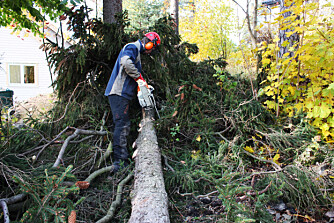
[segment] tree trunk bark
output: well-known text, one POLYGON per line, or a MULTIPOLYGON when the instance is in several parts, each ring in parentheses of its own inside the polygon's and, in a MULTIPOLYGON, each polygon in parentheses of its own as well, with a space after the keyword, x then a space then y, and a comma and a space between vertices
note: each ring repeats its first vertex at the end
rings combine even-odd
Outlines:
POLYGON ((132 211, 129 223, 168 223, 170 222, 168 210, 168 199, 164 183, 161 161, 161 153, 157 142, 157 138, 153 122, 154 110, 152 109, 143 111, 143 118, 141 122, 141 129, 137 141, 137 150, 135 158, 135 175, 134 188, 132 192, 132 211))
POLYGON ((115 15, 122 12, 122 0, 103 0, 103 19, 105 23, 107 23, 111 24, 116 22, 116 20, 115 15))
POLYGON ((171 14, 175 21, 175 32, 178 36, 179 32, 179 0, 171 0, 171 14))
MULTIPOLYGON (((296 32, 291 35, 288 38, 286 34, 293 31, 293 29, 283 29, 285 30, 280 29, 279 32, 279 36, 280 40, 278 46, 279 44, 280 50, 277 57, 282 58, 285 53, 289 53, 288 57, 292 57, 294 56, 294 52, 289 52, 289 48, 293 46, 297 46, 297 45, 299 42, 299 34, 296 32), (286 41, 290 42, 289 43, 287 46, 283 46, 283 43, 286 41)), ((284 0, 282 0, 280 4, 280 11, 282 12, 289 8, 285 3, 284 0)), ((291 11, 289 11, 284 13, 283 14, 284 18, 287 18, 291 16, 292 15, 291 11)), ((286 23, 291 23, 294 21, 289 21, 286 23)), ((296 18, 299 19, 299 17, 296 18)))
MULTIPOLYGON (((282 14, 284 18, 284 23, 280 24, 279 35, 279 39, 278 45, 280 49, 277 56, 279 58, 283 58, 285 53, 287 53, 287 58, 293 58, 294 56, 294 51, 289 51, 290 46, 291 47, 298 47, 299 39, 299 34, 296 32, 291 35, 288 38, 287 34, 288 32, 292 32, 294 28, 290 29, 282 29, 282 27, 287 26, 293 22, 295 22, 291 20, 294 19, 291 17, 292 13, 291 11, 287 11, 282 14), (284 43, 286 40, 289 44, 285 46, 284 43)), ((278 85, 277 89, 276 98, 275 100, 277 105, 276 112, 276 116, 278 117, 280 112, 280 108, 278 100, 280 92, 279 87, 278 85)), ((287 0, 281 0, 280 3, 280 11, 282 12, 290 8, 294 3, 293 3, 289 6, 287 6, 285 2, 287 0)), ((278 72, 278 80, 280 80, 282 74, 278 72)), ((296 20, 299 20, 299 16, 297 16, 296 20)), ((277 70, 280 70, 280 65, 279 65, 277 70)), ((293 60, 298 60, 298 57, 293 60)))

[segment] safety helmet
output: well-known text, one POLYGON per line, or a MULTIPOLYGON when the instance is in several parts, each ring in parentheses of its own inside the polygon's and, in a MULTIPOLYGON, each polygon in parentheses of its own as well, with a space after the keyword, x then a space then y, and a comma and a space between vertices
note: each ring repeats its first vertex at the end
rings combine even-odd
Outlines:
POLYGON ((151 41, 145 44, 145 49, 148 50, 152 49, 153 47, 157 47, 161 44, 161 40, 159 35, 155 32, 148 32, 150 33, 146 33, 145 36, 151 41))

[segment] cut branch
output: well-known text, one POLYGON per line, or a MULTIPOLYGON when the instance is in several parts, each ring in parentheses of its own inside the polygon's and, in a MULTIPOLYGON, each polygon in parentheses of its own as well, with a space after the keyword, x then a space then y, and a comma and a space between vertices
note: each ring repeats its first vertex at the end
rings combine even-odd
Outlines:
POLYGON ((247 194, 237 198, 237 200, 238 202, 243 201, 245 201, 249 196, 253 196, 260 195, 268 191, 268 190, 271 185, 271 181, 264 189, 258 192, 252 191, 247 192, 247 194))
POLYGON ((121 203, 121 197, 124 185, 132 178, 134 174, 132 173, 130 173, 127 177, 120 182, 117 188, 117 193, 115 201, 113 202, 112 203, 109 210, 108 209, 107 215, 103 217, 103 218, 96 222, 98 223, 102 223, 111 222, 111 220, 114 214, 116 209, 121 203))
POLYGON ((67 127, 59 133, 55 138, 43 146, 41 150, 39 152, 36 157, 36 161, 40 155, 44 150, 44 149, 50 145, 60 137, 63 133, 67 131, 69 127, 67 127))
POLYGON ((0 199, 0 205, 2 208, 4 216, 4 223, 8 223, 10 222, 9 215, 8 207, 7 205, 15 203, 23 200, 26 196, 25 194, 20 194, 13 196, 14 197, 0 199))
POLYGON ((10 222, 8 209, 7 204, 6 202, 2 200, 1 202, 0 200, 0 204, 2 208, 4 216, 4 223, 8 223, 10 222))
POLYGON ((94 178, 95 179, 98 176, 104 173, 109 172, 112 170, 113 166, 107 166, 109 167, 105 167, 95 171, 86 178, 85 181, 89 182, 90 184, 94 178))
POLYGON ((110 142, 106 151, 100 158, 97 162, 95 166, 97 168, 99 168, 102 162, 105 161, 109 156, 110 158, 110 156, 112 152, 112 143, 110 142))
POLYGON ((0 199, 0 201, 5 201, 8 205, 11 204, 18 202, 23 200, 26 196, 25 194, 20 194, 13 196, 14 197, 0 199))
POLYGON ((103 136, 107 134, 107 131, 100 131, 86 130, 74 128, 72 129, 75 129, 74 133, 67 138, 62 146, 56 161, 55 162, 53 166, 53 167, 57 167, 60 163, 62 159, 67 146, 68 146, 69 142, 73 139, 80 135, 98 135, 103 136))

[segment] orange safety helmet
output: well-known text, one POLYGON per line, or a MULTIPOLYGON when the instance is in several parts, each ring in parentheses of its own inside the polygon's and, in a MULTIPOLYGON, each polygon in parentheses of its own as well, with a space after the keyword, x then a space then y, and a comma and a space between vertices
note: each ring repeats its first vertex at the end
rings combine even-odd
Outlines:
POLYGON ((154 47, 158 47, 161 43, 161 40, 159 35, 155 32, 148 32, 150 33, 146 33, 145 36, 151 41, 145 44, 145 48, 146 50, 150 50, 154 47))

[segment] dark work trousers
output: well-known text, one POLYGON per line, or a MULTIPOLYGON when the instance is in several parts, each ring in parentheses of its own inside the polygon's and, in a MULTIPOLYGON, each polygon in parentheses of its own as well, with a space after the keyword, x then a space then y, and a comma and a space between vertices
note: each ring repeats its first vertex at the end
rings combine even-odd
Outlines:
POLYGON ((112 113, 113 117, 114 128, 113 135, 113 149, 114 153, 113 156, 114 158, 113 163, 118 164, 122 161, 127 162, 128 157, 127 140, 127 136, 129 135, 130 127, 129 108, 129 104, 130 100, 118 95, 109 95, 108 98, 112 113))

